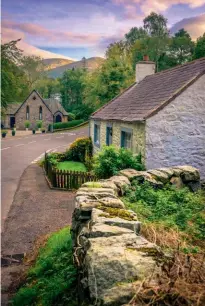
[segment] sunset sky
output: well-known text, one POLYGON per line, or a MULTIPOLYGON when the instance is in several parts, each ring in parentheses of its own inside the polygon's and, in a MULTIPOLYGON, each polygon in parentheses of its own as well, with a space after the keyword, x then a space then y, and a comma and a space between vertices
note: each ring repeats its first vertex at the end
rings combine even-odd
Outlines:
POLYGON ((142 25, 143 18, 153 11, 163 14, 168 20, 168 25, 175 30, 184 27, 188 30, 194 39, 205 32, 205 0, 2 0, 2 38, 4 42, 14 39, 22 38, 18 46, 28 54, 39 55, 45 58, 58 57, 69 57, 75 59, 80 59, 84 56, 87 58, 93 56, 104 56, 105 48, 112 42, 121 39, 124 35, 131 27, 142 25))

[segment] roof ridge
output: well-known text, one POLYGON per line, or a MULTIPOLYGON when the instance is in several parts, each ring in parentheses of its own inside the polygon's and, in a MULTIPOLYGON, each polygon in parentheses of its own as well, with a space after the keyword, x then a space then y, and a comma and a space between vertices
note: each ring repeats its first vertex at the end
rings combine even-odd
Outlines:
POLYGON ((202 60, 205 60, 205 57, 203 57, 198 59, 197 59, 187 62, 183 64, 178 65, 174 67, 163 70, 155 73, 151 75, 146 76, 144 79, 148 77, 153 77, 153 76, 165 73, 169 71, 175 70, 180 68, 186 66, 190 65, 196 62, 198 62, 202 60))

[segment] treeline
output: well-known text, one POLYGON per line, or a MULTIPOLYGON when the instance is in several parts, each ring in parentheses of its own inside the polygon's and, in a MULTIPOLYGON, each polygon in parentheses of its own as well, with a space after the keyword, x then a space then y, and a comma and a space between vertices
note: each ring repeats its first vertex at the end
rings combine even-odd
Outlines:
POLYGON ((16 45, 17 41, 11 42, 2 46, 2 105, 6 106, 9 102, 22 101, 31 89, 36 88, 44 98, 48 98, 57 93, 61 93, 62 104, 67 111, 75 114, 76 119, 87 119, 91 113, 109 101, 133 83, 135 79, 135 67, 137 62, 143 59, 143 55, 149 55, 150 60, 156 61, 156 71, 161 71, 192 60, 205 56, 205 33, 194 42, 191 38, 188 32, 182 29, 173 35, 170 34, 167 25, 167 19, 161 14, 152 13, 143 20, 143 27, 133 27, 121 40, 109 45, 106 51, 105 60, 101 67, 91 73, 84 69, 68 70, 63 74, 62 78, 56 79, 50 79, 46 77, 42 61, 38 58, 34 57, 27 57, 23 56, 21 51, 17 49, 16 45))

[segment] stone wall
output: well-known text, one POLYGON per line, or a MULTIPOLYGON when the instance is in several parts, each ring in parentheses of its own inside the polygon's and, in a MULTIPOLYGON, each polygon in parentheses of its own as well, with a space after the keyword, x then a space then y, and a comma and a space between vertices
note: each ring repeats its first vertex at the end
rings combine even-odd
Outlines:
POLYGON ((75 208, 72 219, 72 226, 71 230, 73 242, 74 261, 78 269, 78 287, 79 305, 100 305, 119 306, 128 303, 140 287, 143 281, 151 278, 151 285, 157 285, 157 276, 161 271, 161 267, 158 259, 164 255, 160 248, 156 245, 148 241, 140 235, 140 224, 135 213, 125 209, 124 203, 119 198, 124 192, 124 188, 130 186, 133 179, 146 180, 155 186, 159 187, 168 182, 176 184, 178 189, 185 184, 187 185, 191 183, 190 188, 199 187, 199 173, 197 169, 187 166, 178 167, 153 170, 147 172, 128 169, 121 171, 118 176, 114 176, 107 180, 85 183, 77 192, 76 197, 75 208))
POLYGON ((39 119, 39 108, 41 105, 42 109, 42 116, 43 126, 47 129, 49 124, 54 122, 53 121, 53 115, 35 92, 33 92, 15 115, 16 119, 16 128, 19 129, 25 129, 26 113, 26 107, 29 106, 29 120, 31 124, 30 129, 34 128, 36 127, 36 123, 39 119), (36 97, 34 101, 33 98, 36 97))
POLYGON ((96 121, 100 123, 100 145, 99 147, 94 144, 94 126, 95 120, 90 120, 90 135, 93 141, 94 147, 94 153, 97 153, 102 147, 102 146, 106 144, 106 130, 107 124, 112 125, 112 131, 113 129, 112 138, 112 144, 117 145, 115 146, 120 147, 121 143, 121 128, 126 128, 132 130, 133 134, 132 145, 132 150, 134 154, 136 154, 141 153, 144 157, 145 151, 145 124, 143 123, 128 123, 117 121, 107 121, 99 120, 101 121, 96 121))
POLYGON ((166 167, 183 164, 188 164, 200 169, 201 177, 205 180, 205 75, 204 75, 173 101, 158 113, 147 120, 146 125, 146 168, 149 169, 160 167, 166 167))

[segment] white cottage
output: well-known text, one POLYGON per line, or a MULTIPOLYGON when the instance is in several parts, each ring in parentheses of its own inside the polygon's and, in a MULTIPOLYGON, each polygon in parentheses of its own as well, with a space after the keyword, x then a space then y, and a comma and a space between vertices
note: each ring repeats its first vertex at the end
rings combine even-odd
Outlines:
POLYGON ((121 94, 102 107, 91 116, 90 121, 90 135, 93 139, 94 149, 96 153, 104 145, 114 144, 119 147, 125 147, 132 150, 135 155, 141 152, 144 158, 147 169, 188 164, 200 169, 202 179, 205 178, 205 58, 196 60, 155 74, 155 63, 150 61, 142 61, 137 63, 136 68, 136 82, 121 94))

